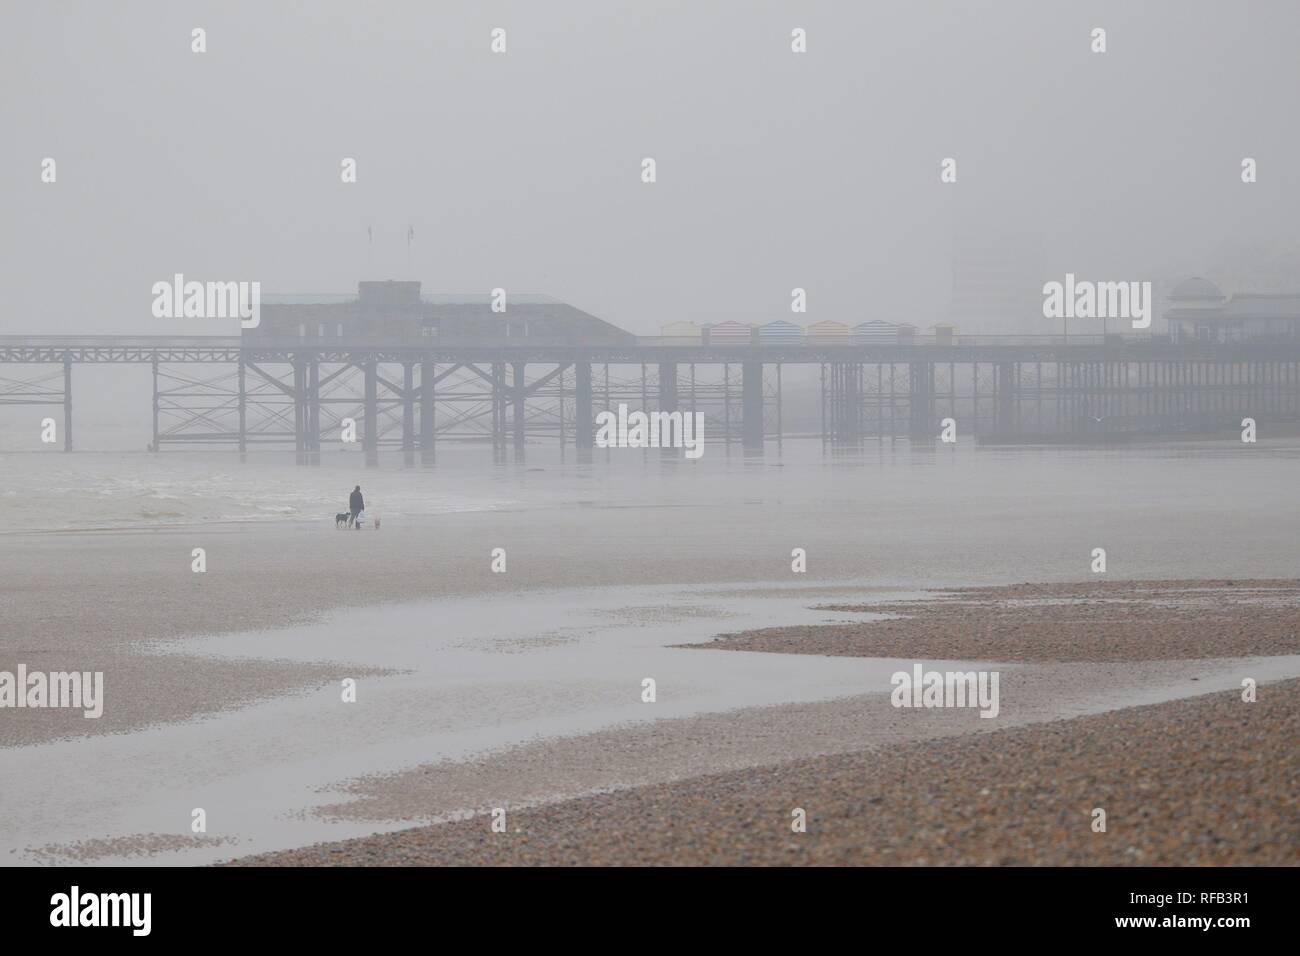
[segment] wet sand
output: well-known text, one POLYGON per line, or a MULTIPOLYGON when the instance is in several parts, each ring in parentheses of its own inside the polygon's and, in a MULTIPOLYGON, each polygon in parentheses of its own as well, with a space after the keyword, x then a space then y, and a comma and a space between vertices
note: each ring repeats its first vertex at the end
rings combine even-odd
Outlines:
MULTIPOLYGON (((402 667, 366 666, 376 637, 369 631, 285 658, 204 654, 205 639, 240 632, 273 634, 320 620, 341 607, 472 596, 512 596, 498 605, 509 613, 519 606, 519 635, 495 642, 499 654, 572 650, 570 634, 531 632, 528 604, 513 597, 580 582, 609 596, 629 581, 677 587, 681 581, 762 582, 762 594, 800 599, 810 621, 843 622, 861 610, 901 615, 900 621, 813 624, 750 630, 711 642, 676 623, 682 595, 657 610, 625 599, 626 615, 716 650, 883 657, 1000 661, 1025 673, 1006 674, 1008 692, 1020 685, 1025 694, 1006 704, 1006 720, 980 721, 967 713, 941 721, 913 712, 910 723, 882 710, 863 723, 863 698, 739 710, 585 735, 554 737, 483 758, 371 777, 339 774, 319 816, 379 830, 482 811, 499 802, 526 814, 545 812, 546 804, 613 789, 690 788, 720 770, 746 776, 809 760, 808 766, 969 734, 1039 733, 1042 722, 1131 704, 1145 693, 1152 701, 1196 693, 1231 675, 1242 657, 1296 654, 1295 580, 1022 585, 1005 591, 976 588, 937 593, 920 602, 901 600, 881 552, 832 549, 841 531, 831 524, 800 536, 816 560, 817 577, 789 574, 789 534, 755 523, 719 544, 718 527, 736 513, 697 525, 683 520, 677 551, 651 555, 619 546, 643 531, 644 512, 602 508, 600 538, 565 537, 566 512, 447 516, 431 523, 386 524, 380 533, 337 533, 308 524, 8 537, 0 553, 5 622, 0 668, 106 670, 107 706, 98 722, 67 711, 6 711, 0 721, 0 762, 28 745, 109 732, 128 736, 233 714, 255 734, 256 706, 299 698, 308 713, 315 693, 341 676, 400 675, 402 667), (492 575, 486 555, 498 544, 510 545, 510 574, 492 575), (1082 668, 1056 675, 1087 693, 1055 699, 1052 666, 1082 668), (190 571, 190 549, 208 550, 208 572, 190 571), (880 591, 848 585, 848 577, 880 583, 880 591)), ((183 856, 170 814, 123 829, 92 830, 77 842, 33 848, 39 861, 183 856)), ((904 563, 925 569, 920 580, 951 579, 972 556, 958 551, 904 563)), ((1079 575, 1064 565, 1044 567, 1044 579, 1079 575)), ((1009 579, 995 562, 981 568, 985 580, 1009 579)), ((150 744, 144 738, 126 750, 145 758, 150 744)), ((695 650, 674 650, 688 671, 695 650)), ((1260 785, 1275 797, 1284 792, 1266 778, 1260 785)), ((728 629, 720 616, 706 636, 728 629)), ((715 597, 747 593, 724 586, 715 597)), ((218 847, 247 845, 234 837, 218 847)))
MULTIPOLYGON (((644 528, 638 511, 611 509, 606 520, 617 532, 576 539, 572 532, 574 509, 491 514, 451 514, 432 519, 385 522, 380 531, 336 532, 327 522, 218 525, 126 531, 0 536, 0 669, 104 671, 108 703, 103 717, 92 721, 70 711, 17 709, 0 712, 0 749, 71 737, 132 731, 229 711, 284 694, 307 693, 357 670, 303 662, 281 665, 259 659, 246 665, 180 653, 185 642, 215 634, 294 627, 318 621, 337 609, 482 594, 501 595, 572 586, 614 587, 630 583, 671 584, 687 581, 769 581, 788 565, 786 539, 773 535, 762 544, 772 559, 755 562, 753 547, 738 555, 688 543, 680 553, 656 556, 620 546, 644 528), (508 573, 492 574, 488 558, 494 547, 508 547, 508 573), (191 550, 206 548, 207 572, 191 571, 191 550), (161 642, 176 642, 165 656, 150 653, 161 642)), ((710 537, 710 532, 682 525, 688 536, 710 537)))
MULTIPOLYGON (((707 458, 709 472, 655 459, 615 459, 584 468, 547 461, 546 468, 431 473, 420 480, 449 492, 465 486, 529 503, 511 509, 386 519, 380 531, 337 532, 329 520, 40 534, 0 532, 0 669, 104 670, 108 707, 99 721, 65 711, 8 711, 0 721, 0 749, 71 737, 138 730, 221 713, 287 694, 306 694, 340 678, 345 671, 321 661, 283 666, 260 659, 246 666, 194 656, 150 654, 151 643, 313 622, 334 609, 475 594, 510 595, 543 588, 741 582, 810 586, 850 581, 903 589, 1025 580, 1069 581, 1084 575, 1091 543, 1107 544, 1114 578, 1231 574, 1242 579, 1297 573, 1294 528, 1275 515, 1277 461, 1291 459, 1288 447, 1251 469, 1218 447, 1196 453, 1206 486, 1171 506, 1166 487, 1183 463, 1176 448, 1124 466, 1125 494, 1072 477, 1101 462, 1090 452, 954 456, 925 449, 875 451, 858 460, 794 467, 795 461, 707 458), (956 535, 933 503, 968 503, 956 535), (491 574, 488 556, 494 547, 508 548, 509 573, 491 574), (1229 480, 1243 483, 1231 508, 1219 507, 1218 486, 1229 480), (807 550, 808 574, 791 573, 791 549, 807 550), (207 549, 207 573, 191 572, 191 550, 207 549), (864 482, 889 495, 889 509, 861 493, 864 482), (1025 472, 1026 459, 1048 470, 1025 472)), ((172 488, 184 488, 189 471, 170 476, 172 488)), ((399 476, 375 475, 379 489, 399 476)), ((147 467, 173 467, 163 455, 147 467)), ((93 471, 94 456, 76 460, 93 471)))
MULTIPOLYGON (((500 595, 572 586, 618 586, 631 578, 644 583, 764 580, 781 567, 781 544, 772 544, 773 562, 761 563, 706 554, 631 559, 602 534, 587 547, 571 538, 562 514, 521 513, 493 515, 457 514, 412 523, 386 522, 380 531, 336 532, 324 522, 202 526, 148 530, 4 536, 0 541, 0 669, 104 671, 107 703, 103 717, 91 721, 72 711, 12 709, 0 712, 0 749, 72 737, 133 731, 226 712, 286 694, 307 693, 347 676, 378 673, 317 662, 220 661, 184 653, 184 643, 216 634, 295 627, 315 622, 340 609, 480 594, 500 595), (509 546, 508 574, 492 574, 488 555, 497 546, 509 546), (191 550, 206 548, 207 571, 191 571, 191 550), (167 655, 152 653, 167 641, 167 655)), ((622 526, 638 523, 630 512, 616 516, 622 526)))

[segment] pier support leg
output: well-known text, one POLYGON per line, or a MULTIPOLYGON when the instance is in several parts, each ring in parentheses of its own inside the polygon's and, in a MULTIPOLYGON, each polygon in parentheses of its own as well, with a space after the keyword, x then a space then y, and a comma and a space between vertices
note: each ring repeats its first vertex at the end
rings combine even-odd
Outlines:
POLYGON ((592 382, 591 363, 580 362, 575 364, 575 439, 576 447, 581 450, 591 450, 593 445, 592 382))
POLYGON ((320 438, 319 364, 314 357, 308 362, 306 380, 305 429, 306 449, 309 461, 313 464, 319 464, 320 438))
POLYGON ((834 363, 831 367, 831 434, 833 442, 851 445, 859 444, 862 436, 862 380, 863 368, 860 364, 844 363, 834 363))
POLYGON ((420 438, 421 458, 422 464, 433 464, 435 451, 435 406, 434 393, 435 364, 429 360, 421 363, 420 386, 420 438))
POLYGON ((69 453, 72 449, 72 363, 70 356, 65 355, 63 363, 64 371, 63 403, 64 409, 64 451, 69 453))
POLYGON ((513 407, 513 434, 514 446, 517 454, 521 454, 524 448, 525 432, 525 363, 513 363, 513 387, 512 391, 513 407))
POLYGON ((910 364, 909 385, 910 414, 909 429, 909 437, 913 440, 920 441, 934 439, 938 434, 938 424, 934 419, 934 364, 915 362, 910 364))
POLYGON ((762 387, 763 363, 747 362, 742 364, 742 445, 745 450, 754 451, 761 451, 763 447, 763 394, 762 387))
POLYGON ((414 416, 415 412, 414 403, 414 362, 403 362, 403 407, 402 430, 402 443, 404 466, 411 467, 414 463, 414 435, 415 429, 414 416))
POLYGON ((828 385, 827 376, 827 366, 823 361, 820 365, 820 420, 821 442, 824 449, 829 440, 827 416, 828 397, 827 392, 828 385))
POLYGON ((377 386, 378 386, 376 362, 372 359, 367 359, 364 365, 364 395, 363 448, 367 465, 377 465, 378 459, 377 386))
POLYGON ((494 461, 499 463, 504 460, 506 421, 506 397, 507 387, 505 383, 505 367, 503 363, 493 363, 491 367, 492 391, 492 403, 493 417, 492 422, 494 461))
POLYGON ((1015 388, 1014 384, 1015 364, 1010 362, 1001 362, 996 364, 996 377, 995 381, 996 397, 995 433, 1001 437, 1010 437, 1016 434, 1015 409, 1015 388))
POLYGON ((158 452, 160 443, 159 434, 159 393, 158 384, 159 380, 158 361, 156 354, 152 361, 152 378, 153 382, 152 405, 152 436, 151 451, 158 452))
POLYGON ((305 464, 307 443, 306 436, 306 369, 304 360, 295 355, 292 366, 293 374, 294 402, 294 420, 296 464, 305 464))
POLYGON ((677 410, 678 406, 677 381, 677 363, 660 363, 658 371, 658 410, 670 413, 677 410))
MULTIPOLYGON (((675 362, 659 363, 658 370, 658 411, 670 413, 678 411, 677 366, 675 362)), ((671 456, 678 453, 670 444, 662 447, 662 455, 671 456)))
POLYGON ((782 447, 783 437, 783 414, 782 407, 783 403, 782 392, 782 367, 779 362, 776 366, 776 409, 777 419, 776 426, 777 432, 776 436, 778 451, 778 455, 782 447))
MULTIPOLYGON (((246 382, 246 364, 242 352, 238 367, 238 435, 239 451, 241 456, 245 454, 247 449, 246 412, 247 399, 246 382)), ((155 452, 157 449, 157 441, 155 437, 155 452)))

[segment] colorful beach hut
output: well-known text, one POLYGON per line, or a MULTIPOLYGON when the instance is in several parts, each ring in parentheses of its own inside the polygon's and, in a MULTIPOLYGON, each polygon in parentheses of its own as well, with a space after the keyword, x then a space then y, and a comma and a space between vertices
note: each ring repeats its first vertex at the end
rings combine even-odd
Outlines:
POLYGON ((681 345, 701 345, 703 338, 703 329, 694 323, 687 321, 677 321, 661 326, 660 338, 666 340, 664 344, 681 345))
POLYGON ((723 322, 707 327, 707 344, 714 345, 746 345, 751 344, 753 337, 753 327, 733 320, 723 322))
POLYGON ((847 324, 831 320, 824 320, 808 326, 807 335, 809 344, 830 345, 853 345, 853 330, 847 324))
POLYGON ((880 320, 873 320, 861 323, 854 327, 854 338, 856 343, 860 345, 895 345, 898 340, 898 325, 880 320))
POLYGON ((784 346, 797 346, 802 344, 804 340, 804 329, 800 326, 784 320, 777 320, 758 327, 758 333, 759 343, 763 345, 784 346))

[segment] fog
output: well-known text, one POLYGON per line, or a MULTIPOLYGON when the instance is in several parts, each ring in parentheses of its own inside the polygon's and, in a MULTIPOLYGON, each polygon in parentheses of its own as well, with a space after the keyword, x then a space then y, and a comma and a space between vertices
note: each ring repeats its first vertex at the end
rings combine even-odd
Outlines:
MULTIPOLYGON (((1300 133, 1292 120, 1300 70, 1293 48, 1300 11, 1293 3, 937 3, 568 3, 152 3, 7 6, 0 36, 0 114, 7 148, 0 152, 0 253, 6 286, 0 333, 234 333, 235 320, 153 318, 151 284, 179 272, 201 280, 259 280, 265 293, 350 292, 362 278, 417 278, 428 292, 545 292, 644 336, 673 320, 764 322, 790 316, 791 289, 806 288, 808 311, 795 320, 954 322, 963 333, 1059 331, 1040 311, 1042 284, 1068 272, 1109 280, 1153 280, 1158 294, 1192 273, 1212 277, 1230 291, 1300 289, 1297 180, 1300 133), (1244 156, 1258 161, 1258 183, 1240 182, 1244 156), (343 158, 357 160, 357 182, 340 182, 343 158), (506 29, 507 52, 491 53, 491 30, 506 29), (791 53, 792 29, 806 30, 807 53, 791 53), (957 160, 957 182, 939 181, 944 158, 957 160), (190 52, 193 28, 206 30, 206 53, 190 52), (657 182, 641 182, 643 158, 656 159, 657 182), (1093 28, 1106 29, 1106 53, 1092 53, 1093 28), (43 159, 56 160, 56 182, 42 182, 43 159)), ((80 420, 97 427, 118 418, 142 436, 149 389, 141 369, 79 367, 80 420)))
MULTIPOLYGON (((190 865, 232 860, 302 864, 1278 866, 1297 862, 1300 582, 1295 473, 1300 457, 1300 4, 1293 0, 369 0, 8 0, 0 5, 0 360, 0 383, 0 583, 0 860, 7 865, 190 865), (355 293, 360 280, 418 279, 426 293, 509 294, 508 317, 451 297, 425 311, 410 284, 369 285, 364 305, 269 310, 243 349, 14 347, 40 334, 234 336, 240 318, 157 317, 154 286, 178 275, 198 284, 253 284, 262 296, 355 293), (671 323, 906 323, 913 327, 762 336, 728 328, 654 349, 563 308, 518 309, 524 294, 546 294, 643 337, 671 323), (1293 292, 1229 302, 1203 282, 1185 284, 1165 327, 1168 292, 1195 275, 1233 292, 1293 292), (1045 314, 1044 287, 1067 278, 1055 318, 1045 314), (1049 344, 979 335, 1069 332, 1049 344)), ((1069 929, 1140 911, 1105 885, 1083 912, 1071 882, 1069 929)), ((1013 887, 993 904, 959 893, 974 919, 1031 900, 1013 887)), ((277 898, 277 918, 301 939, 315 912, 277 898)), ((1244 903, 1198 911, 1249 924, 1244 903)))
MULTIPOLYGON (((1293 3, 869 3, 570 3, 172 3, 8 5, 0 38, 0 101, 6 144, 0 162, 6 301, 0 332, 231 332, 233 322, 153 319, 149 286, 168 275, 258 279, 266 292, 351 291, 359 278, 418 277, 428 290, 548 292, 642 335, 669 321, 769 320, 788 315, 791 287, 808 289, 808 320, 883 318, 923 326, 951 316, 954 241, 1032 261, 1008 282, 1030 292, 1066 271, 1117 279, 1170 279, 1189 274, 1295 272, 1299 131, 1292 120, 1300 70, 1293 48, 1300 11, 1293 3), (1257 158, 1259 182, 1240 182, 1242 157, 1257 158), (357 159, 358 182, 340 183, 341 158, 357 159), (958 160, 958 182, 939 182, 942 158, 958 160), (507 53, 489 52, 492 28, 507 29, 507 53), (640 182, 641 158, 656 158, 658 182, 640 182), (807 54, 790 52, 792 28, 807 30, 807 54), (207 30, 207 53, 191 53, 191 28, 207 30), (40 182, 42 158, 57 160, 57 183, 40 182), (1091 29, 1107 29, 1107 52, 1091 53, 1091 29)), ((1006 316, 1006 327, 1023 331, 1048 321, 1033 313, 1006 316)))

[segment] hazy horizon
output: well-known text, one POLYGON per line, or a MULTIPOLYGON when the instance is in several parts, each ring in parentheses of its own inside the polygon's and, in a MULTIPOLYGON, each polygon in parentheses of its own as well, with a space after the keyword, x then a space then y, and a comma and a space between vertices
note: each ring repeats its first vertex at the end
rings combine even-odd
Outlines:
MULTIPOLYGON (((1036 249, 1035 261, 1004 282, 1028 288, 1068 271, 1118 280, 1297 272, 1297 129, 1289 121, 1300 72, 1292 47, 1300 12, 1293 4, 1113 3, 1074 9, 1033 3, 657 4, 575 2, 551 9, 532 4, 256 4, 28 6, 6 12, 0 104, 10 147, 0 158, 8 305, 0 333, 232 332, 233 322, 153 319, 150 285, 177 272, 199 279, 257 279, 267 292, 351 292, 359 279, 417 278, 427 291, 549 293, 640 335, 671 321, 766 321, 789 316, 790 289, 808 290, 807 320, 882 318, 925 326, 950 317, 955 241, 982 250, 1036 249), (1259 182, 1241 183, 1240 160, 1257 159, 1259 182), (958 160, 958 182, 938 181, 943 158, 958 160), (342 158, 357 159, 357 183, 340 183, 342 158), (489 51, 492 28, 507 29, 507 53, 489 51), (658 182, 640 182, 640 161, 656 158, 658 182), (1090 52, 1090 31, 1106 28, 1108 51, 1090 52), (207 30, 207 53, 191 53, 192 28, 207 30), (57 183, 41 183, 42 158, 57 160, 57 183), (807 53, 791 53, 790 31, 807 30, 807 53)), ((1033 328, 1033 314, 1007 324, 1033 328)))

